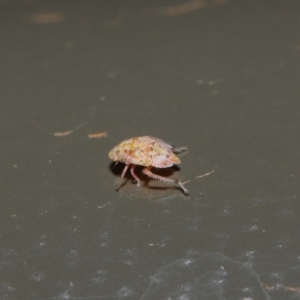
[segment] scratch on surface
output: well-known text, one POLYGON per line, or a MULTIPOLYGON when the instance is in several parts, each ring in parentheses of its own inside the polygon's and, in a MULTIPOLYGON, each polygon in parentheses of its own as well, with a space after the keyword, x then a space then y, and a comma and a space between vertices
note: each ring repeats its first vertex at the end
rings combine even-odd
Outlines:
POLYGON ((89 139, 90 138, 96 138, 107 137, 107 132, 98 132, 100 133, 96 133, 88 134, 89 139))
POLYGON ((176 198, 179 196, 176 195, 172 195, 168 196, 156 199, 155 202, 160 202, 176 198))
MULTIPOLYGON (((214 283, 213 289, 207 290, 211 292, 213 291, 218 299, 225 299, 221 296, 223 293, 223 285, 227 279, 227 284, 239 285, 244 284, 244 279, 239 282, 234 279, 247 277, 245 278, 260 289, 256 291, 261 295, 257 298, 261 299, 270 300, 271 298, 267 290, 262 287, 260 279, 260 275, 253 270, 250 265, 244 263, 230 258, 222 253, 210 252, 197 258, 181 259, 176 260, 163 266, 150 276, 150 281, 148 286, 145 291, 139 299, 141 300, 152 299, 156 299, 163 294, 165 295, 165 287, 172 288, 172 282, 180 281, 181 279, 179 274, 186 272, 186 274, 192 274, 191 277, 184 278, 185 286, 194 287, 198 289, 192 290, 191 288, 184 291, 186 296, 194 295, 196 294, 200 295, 201 288, 209 283, 215 282, 214 283), (217 281, 215 279, 216 274, 221 279, 217 281), (196 287, 193 282, 198 282, 196 287), (218 286, 220 282, 222 286, 218 286), (206 271, 208 265, 209 269, 206 271), (209 272, 206 274, 202 274, 206 272, 209 272)), ((177 296, 182 296, 182 290, 175 288, 171 292, 177 296)), ((253 299, 250 297, 246 298, 242 297, 244 299, 253 299)))
POLYGON ((215 172, 215 169, 211 171, 202 175, 200 175, 194 178, 198 179, 196 178, 201 178, 209 175, 215 172))
POLYGON ((225 80, 223 79, 225 78, 219 78, 217 79, 213 79, 206 81, 202 79, 198 79, 196 82, 198 83, 196 84, 203 85, 201 84, 205 85, 203 84, 210 86, 212 86, 225 80))

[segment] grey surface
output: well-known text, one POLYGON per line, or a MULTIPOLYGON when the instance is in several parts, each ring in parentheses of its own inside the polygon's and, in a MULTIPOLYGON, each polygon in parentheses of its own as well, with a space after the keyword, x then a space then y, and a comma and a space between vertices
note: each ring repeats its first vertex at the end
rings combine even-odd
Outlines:
POLYGON ((300 299, 299 186, 299 130, 300 6, 298 1, 232 1, 222 4, 203 0, 203 8, 179 15, 167 16, 158 8, 176 4, 170 1, 120 2, 76 1, 50 2, 3 1, 0 8, 1 63, 0 82, 1 190, 0 229, 0 299, 245 299, 300 299), (116 193, 114 185, 120 176, 121 168, 111 169, 107 151, 124 139, 141 135, 151 135, 180 146, 187 146, 190 152, 181 158, 180 168, 159 173, 185 181, 191 194, 187 198, 181 191, 144 178, 139 190, 129 176, 125 185, 116 193), (87 134, 106 131, 108 136, 91 140, 87 134), (53 133, 71 131, 70 135, 58 137, 53 133), (214 170, 209 176, 195 178, 214 170))

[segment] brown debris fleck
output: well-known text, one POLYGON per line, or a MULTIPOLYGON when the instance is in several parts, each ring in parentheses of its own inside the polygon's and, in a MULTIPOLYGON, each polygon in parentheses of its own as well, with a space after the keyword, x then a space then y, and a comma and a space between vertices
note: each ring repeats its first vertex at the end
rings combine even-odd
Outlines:
POLYGON ((289 291, 298 292, 299 294, 300 291, 300 287, 297 287, 285 286, 284 289, 289 291))
MULTIPOLYGON (((294 286, 296 287, 290 286, 283 286, 281 287, 285 290, 299 293, 300 291, 300 287, 294 286)), ((260 282, 261 286, 268 290, 269 291, 271 291, 277 288, 276 287, 275 285, 270 285, 266 283, 262 282, 260 282)))
POLYGON ((59 23, 63 21, 64 20, 64 16, 62 13, 58 12, 53 12, 55 13, 40 13, 34 14, 29 17, 31 22, 35 24, 44 24, 59 23))
POLYGON ((107 133, 105 132, 99 132, 101 133, 96 133, 88 134, 88 137, 91 138, 96 138, 107 137, 107 133))
MULTIPOLYGON (((193 11, 204 8, 208 5, 208 0, 193 0, 191 1, 186 3, 173 6, 169 6, 164 8, 159 9, 157 13, 168 16, 174 16, 181 15, 192 12, 193 11)), ((222 5, 227 4, 229 0, 213 0, 214 3, 218 5, 222 5)))
POLYGON ((206 0, 194 0, 187 3, 182 4, 174 6, 164 7, 166 8, 161 9, 161 13, 164 15, 171 16, 181 15, 203 8, 207 5, 206 2, 206 0))
POLYGON ((73 130, 69 130, 71 131, 59 132, 55 132, 53 135, 57 137, 61 137, 69 135, 73 133, 73 130))

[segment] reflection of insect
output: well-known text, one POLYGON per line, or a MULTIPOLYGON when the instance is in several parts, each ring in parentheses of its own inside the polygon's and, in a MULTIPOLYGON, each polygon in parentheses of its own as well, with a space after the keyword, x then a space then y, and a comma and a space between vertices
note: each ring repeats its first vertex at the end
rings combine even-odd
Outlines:
POLYGON ((121 181, 130 165, 130 172, 137 182, 138 187, 140 184, 140 180, 134 172, 136 165, 146 166, 145 167, 142 172, 152 178, 163 182, 176 184, 183 190, 185 194, 189 194, 188 190, 184 188, 183 183, 178 180, 166 178, 155 174, 150 171, 152 167, 161 168, 165 168, 170 167, 175 164, 179 164, 180 162, 179 158, 174 153, 179 153, 187 150, 186 146, 177 148, 168 144, 161 140, 150 136, 144 136, 142 137, 136 137, 122 142, 115 147, 109 152, 109 156, 113 161, 125 163, 125 167, 121 176, 121 181))

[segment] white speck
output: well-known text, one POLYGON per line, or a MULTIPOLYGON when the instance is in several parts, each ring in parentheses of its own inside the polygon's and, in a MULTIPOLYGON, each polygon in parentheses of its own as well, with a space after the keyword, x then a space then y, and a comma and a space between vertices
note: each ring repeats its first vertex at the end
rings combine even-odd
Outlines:
POLYGON ((135 294, 134 293, 130 288, 126 287, 123 287, 119 290, 118 295, 118 296, 123 297, 131 297, 135 294))
POLYGON ((254 225, 250 227, 249 230, 250 232, 257 231, 259 227, 256 225, 254 225))

